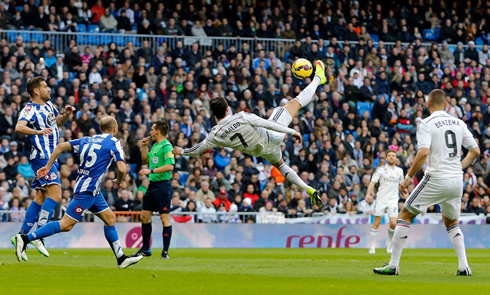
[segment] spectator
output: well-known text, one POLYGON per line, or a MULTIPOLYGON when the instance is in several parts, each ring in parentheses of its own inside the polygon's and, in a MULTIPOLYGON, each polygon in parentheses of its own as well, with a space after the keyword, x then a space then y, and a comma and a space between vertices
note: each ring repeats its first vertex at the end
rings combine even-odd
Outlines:
POLYGON ((111 33, 115 33, 118 26, 118 22, 115 18, 110 12, 108 8, 105 8, 103 16, 99 17, 100 21, 100 27, 103 33, 104 32, 111 33))

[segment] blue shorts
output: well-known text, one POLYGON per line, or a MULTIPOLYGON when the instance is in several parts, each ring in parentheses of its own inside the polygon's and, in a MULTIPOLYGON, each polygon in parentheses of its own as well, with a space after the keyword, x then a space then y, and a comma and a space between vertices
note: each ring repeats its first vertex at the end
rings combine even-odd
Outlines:
POLYGON ((148 189, 143 198, 142 209, 153 212, 158 212, 161 214, 170 212, 171 198, 173 193, 173 189, 170 180, 163 180, 165 181, 150 182, 148 189))
MULTIPOLYGON (((44 177, 40 179, 35 178, 32 183, 31 188, 32 189, 42 189, 43 187, 47 185, 56 184, 61 185, 59 176, 58 174, 59 166, 58 162, 55 162, 52 167, 49 173, 44 177)), ((31 161, 31 166, 34 172, 34 174, 36 174, 38 170, 45 166, 48 162, 48 159, 43 159, 35 158, 35 159, 31 161)))
POLYGON ((66 210, 66 214, 73 219, 77 221, 80 221, 85 211, 88 210, 95 214, 100 213, 110 208, 109 207, 101 192, 97 196, 93 196, 92 192, 84 192, 75 194, 73 199, 68 205, 66 210))

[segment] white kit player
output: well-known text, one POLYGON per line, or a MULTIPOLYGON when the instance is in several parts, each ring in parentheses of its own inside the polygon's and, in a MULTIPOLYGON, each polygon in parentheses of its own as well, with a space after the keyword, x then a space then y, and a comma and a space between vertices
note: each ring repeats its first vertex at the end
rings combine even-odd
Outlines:
POLYGON ((374 269, 374 273, 388 275, 399 275, 399 264, 403 248, 408 237, 410 225, 418 214, 426 212, 428 207, 439 203, 442 211, 442 218, 447 230, 449 238, 457 254, 459 267, 456 276, 471 276, 472 273, 467 261, 463 234, 458 225, 458 219, 460 215, 461 201, 463 190, 463 174, 462 169, 466 169, 480 154, 480 150, 474 138, 463 121, 448 114, 444 111, 447 104, 445 92, 438 89, 430 92, 427 105, 432 115, 420 122, 417 131, 418 152, 410 169, 400 187, 400 192, 406 196, 408 186, 414 176, 423 165, 428 157, 428 163, 424 176, 407 200, 399 215, 393 239, 393 249, 390 262, 383 267, 374 269), (461 162, 461 145, 470 151, 461 162))
POLYGON ((370 246, 369 253, 374 255, 377 236, 379 232, 379 227, 382 217, 386 214, 388 215, 390 223, 388 230, 388 238, 386 242, 387 252, 391 253, 392 250, 391 243, 396 225, 398 214, 399 184, 401 184, 403 180, 403 170, 395 165, 395 162, 397 157, 396 152, 392 150, 388 150, 386 153, 387 164, 377 168, 367 188, 366 197, 371 197, 375 185, 379 182, 379 186, 376 198, 374 223, 373 224, 370 233, 370 246))
POLYGON ((197 155, 218 146, 228 147, 256 157, 261 157, 271 164, 278 168, 283 176, 303 191, 307 191, 314 205, 321 207, 322 201, 316 190, 304 183, 294 170, 287 166, 283 161, 280 145, 287 133, 300 142, 302 138, 300 133, 288 127, 292 120, 298 113, 301 108, 309 104, 318 86, 326 83, 325 68, 323 61, 317 61, 314 80, 294 99, 285 106, 275 108, 268 121, 253 114, 242 112, 230 115, 228 104, 225 98, 221 97, 216 98, 211 101, 211 109, 218 121, 204 141, 186 150, 179 147, 174 148, 174 154, 190 156, 197 155))

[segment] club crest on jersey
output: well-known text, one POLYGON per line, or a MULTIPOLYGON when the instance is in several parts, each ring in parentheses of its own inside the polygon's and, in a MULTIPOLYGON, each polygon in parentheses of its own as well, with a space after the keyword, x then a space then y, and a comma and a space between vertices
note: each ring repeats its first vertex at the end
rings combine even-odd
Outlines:
POLYGON ((154 156, 153 159, 153 164, 156 165, 158 164, 158 157, 154 156))
POLYGON ((50 176, 51 180, 56 180, 57 178, 57 176, 55 172, 52 172, 50 176))
POLYGON ((50 175, 49 174, 44 176, 45 180, 50 181, 51 179, 50 175))
POLYGON ((47 118, 47 122, 49 126, 51 126, 55 124, 56 122, 56 118, 54 114, 52 113, 50 113, 47 118))

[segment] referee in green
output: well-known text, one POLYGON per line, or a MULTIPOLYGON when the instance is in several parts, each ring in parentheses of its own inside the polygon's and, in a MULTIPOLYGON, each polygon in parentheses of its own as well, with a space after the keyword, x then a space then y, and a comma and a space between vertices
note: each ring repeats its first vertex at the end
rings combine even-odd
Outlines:
POLYGON ((142 169, 139 173, 140 176, 149 175, 150 184, 143 198, 141 219, 142 223, 142 231, 143 243, 142 248, 137 252, 145 256, 151 256, 150 241, 152 230, 151 218, 154 211, 159 212, 163 227, 163 249, 161 259, 169 259, 168 253, 172 232, 172 228, 169 215, 171 202, 171 197, 173 193, 173 189, 170 181, 175 163, 172 144, 167 139, 169 128, 168 124, 163 121, 159 121, 152 125, 149 137, 143 139, 141 149, 142 164, 149 164, 149 169, 142 169), (150 138, 155 142, 149 153, 147 148, 150 138))

